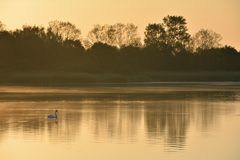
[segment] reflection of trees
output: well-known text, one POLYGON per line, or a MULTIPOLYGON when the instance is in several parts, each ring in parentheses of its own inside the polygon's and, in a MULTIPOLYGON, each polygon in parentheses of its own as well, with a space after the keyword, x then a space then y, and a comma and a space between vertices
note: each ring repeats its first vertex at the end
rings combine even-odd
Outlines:
MULTIPOLYGON (((191 125, 203 132, 208 131, 215 127, 221 119, 221 115, 232 113, 234 108, 227 106, 235 102, 225 102, 214 99, 205 99, 199 94, 191 97, 187 96, 186 99, 175 100, 170 97, 169 100, 159 100, 129 101, 106 100, 88 101, 59 103, 53 102, 37 102, 33 103, 29 102, 20 103, 10 102, 0 104, 0 142, 6 134, 13 133, 21 136, 25 139, 42 140, 49 142, 59 143, 66 142, 74 142, 78 137, 93 136, 96 141, 104 142, 108 141, 131 142, 138 141, 144 134, 147 141, 158 144, 164 142, 168 147, 176 149, 184 148, 186 142, 187 134, 191 125), (58 121, 49 121, 46 117, 49 112, 57 108, 60 112, 58 121), (80 133, 80 129, 84 131, 84 135, 80 133)), ((224 91, 220 97, 227 96, 224 91)), ((219 97, 218 95, 209 95, 207 96, 215 97, 219 97)))
POLYGON ((194 113, 192 117, 192 121, 194 121, 196 125, 201 132, 206 132, 212 129, 214 129, 218 127, 219 123, 220 120, 221 122, 222 117, 219 115, 228 115, 234 113, 235 110, 234 103, 224 101, 220 103, 210 103, 207 101, 202 101, 197 104, 193 106, 194 110, 194 113), (199 105, 201 106, 199 109, 199 105))
POLYGON ((8 109, 6 108, 0 111, 0 139, 2 133, 2 137, 6 132, 6 134, 11 133, 22 133, 21 137, 22 136, 25 138, 27 138, 30 133, 33 133, 35 136, 36 140, 40 138, 41 135, 43 135, 44 131, 42 128, 45 126, 45 121, 41 118, 33 115, 36 114, 36 111, 32 110, 31 113, 29 111, 25 110, 18 109, 10 105, 8 107, 12 108, 10 109, 8 109))
POLYGON ((145 107, 145 123, 148 134, 148 136, 151 140, 155 140, 163 138, 167 143, 168 144, 173 146, 180 147, 184 145, 186 136, 187 130, 190 124, 191 109, 192 108, 187 105, 183 103, 176 102, 174 103, 161 103, 156 106, 156 104, 153 104, 145 107))
POLYGON ((131 104, 123 105, 125 104, 109 104, 107 105, 112 105, 114 107, 101 107, 97 106, 95 107, 91 107, 89 111, 84 115, 85 121, 87 121, 90 131, 94 133, 96 140, 105 140, 109 139, 110 140, 114 139, 123 140, 128 140, 134 141, 136 138, 141 124, 142 112, 141 108, 137 107, 131 107, 131 104))
MULTIPOLYGON (((196 126, 201 132, 205 132, 210 130, 216 127, 220 121, 222 117, 220 116, 226 115, 230 113, 233 113, 234 109, 233 107, 229 107, 227 102, 225 105, 224 103, 219 101, 218 102, 214 101, 213 103, 211 98, 210 101, 199 100, 192 97, 191 101, 185 100, 186 101, 181 100, 175 101, 162 101, 164 102, 146 104, 144 108, 144 113, 145 125, 148 138, 151 143, 160 143, 160 140, 165 141, 168 147, 176 149, 176 148, 180 149, 184 147, 189 129, 190 125, 196 126)), ((232 106, 232 103, 228 104, 232 106)))
POLYGON ((60 111, 60 115, 58 120, 57 121, 53 120, 54 121, 48 121, 47 125, 46 126, 48 131, 49 139, 54 142, 63 141, 69 142, 70 141, 74 141, 78 133, 81 126, 82 114, 82 113, 75 109, 69 109, 71 110, 66 112, 64 111, 60 111))

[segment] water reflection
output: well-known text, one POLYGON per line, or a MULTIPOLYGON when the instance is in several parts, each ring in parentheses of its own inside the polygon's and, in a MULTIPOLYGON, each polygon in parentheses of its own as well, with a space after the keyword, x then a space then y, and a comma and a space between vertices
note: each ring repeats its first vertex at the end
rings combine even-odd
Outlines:
POLYGON ((169 145, 169 147, 183 148, 185 144, 186 134, 188 130, 193 111, 193 108, 187 104, 180 102, 176 101, 175 103, 171 102, 172 103, 161 103, 157 106, 149 106, 145 108, 145 119, 146 123, 145 123, 147 130, 147 135, 150 140, 151 143, 159 143, 155 140, 163 139, 163 141, 169 145))
POLYGON ((215 86, 211 87, 197 87, 193 88, 189 87, 162 87, 130 87, 116 88, 118 87, 101 88, 95 92, 92 88, 76 89, 72 90, 64 89, 59 89, 47 90, 48 94, 44 94, 45 89, 38 88, 37 90, 29 89, 23 93, 19 87, 15 93, 15 88, 11 90, 0 88, 0 118, 0 145, 6 138, 19 138, 28 141, 36 141, 50 143, 72 143, 79 142, 84 139, 96 143, 137 143, 142 141, 146 144, 167 146, 166 148, 171 151, 184 149, 187 145, 188 134, 195 128, 201 133, 206 133, 216 129, 221 123, 224 117, 235 114, 237 105, 239 104, 239 91, 238 87, 219 87, 215 86), (59 117, 57 121, 49 121, 46 116, 56 109, 59 109, 59 117))
POLYGON ((179 86, 151 86, 129 87, 101 87, 97 88, 91 87, 72 89, 74 88, 37 88, 0 88, 0 159, 49 159, 49 155, 59 160, 72 159, 149 159, 150 154, 152 159, 160 159, 164 157, 167 159, 196 159, 196 154, 199 159, 203 159, 202 155, 211 155, 210 159, 235 159, 224 155, 235 155, 238 157, 239 139, 238 137, 240 129, 238 125, 240 121, 239 115, 240 111, 240 86, 220 86, 179 86), (59 112, 59 117, 57 121, 47 119, 47 115, 55 111, 56 108, 59 112), (185 157, 181 156, 181 154, 195 156, 185 157))
POLYGON ((191 124, 198 127, 200 131, 212 130, 219 122, 219 115, 226 115, 234 112, 234 108, 226 104, 222 107, 218 105, 222 103, 214 103, 207 105, 203 103, 195 103, 191 101, 146 101, 139 102, 135 101, 127 102, 112 102, 104 103, 96 101, 91 103, 77 102, 72 103, 66 102, 61 103, 57 102, 44 103, 38 102, 34 103, 30 102, 23 103, 7 102, 1 104, 0 119, 0 144, 6 135, 15 137, 20 136, 26 140, 43 141, 47 141, 51 143, 73 143, 77 138, 82 137, 92 136, 95 142, 110 142, 115 141, 119 143, 133 143, 142 138, 140 134, 144 133, 143 138, 146 143, 155 144, 165 143, 169 148, 182 149, 186 144, 186 140, 191 124), (56 121, 51 121, 47 120, 46 115, 56 107, 57 106, 60 112, 59 116, 60 118, 56 121))

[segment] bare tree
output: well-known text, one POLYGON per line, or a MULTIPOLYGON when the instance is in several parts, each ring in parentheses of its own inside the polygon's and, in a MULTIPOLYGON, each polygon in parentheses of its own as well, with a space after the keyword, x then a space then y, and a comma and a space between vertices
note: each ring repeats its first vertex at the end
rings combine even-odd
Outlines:
POLYGON ((110 25, 102 25, 104 26, 99 25, 95 25, 93 29, 89 32, 88 36, 88 40, 84 41, 88 43, 88 47, 90 43, 92 45, 95 43, 99 43, 97 42, 103 43, 120 48, 128 46, 140 46, 141 44, 141 39, 139 35, 138 34, 138 27, 133 24, 128 24, 116 23, 118 24, 110 25))
POLYGON ((53 21, 49 22, 48 32, 50 32, 61 38, 63 41, 66 40, 80 40, 81 32, 75 25, 69 22, 65 22, 54 20, 56 21, 53 21))
POLYGON ((91 45, 91 46, 95 43, 101 42, 102 43, 107 43, 107 35, 106 31, 108 27, 108 25, 100 26, 102 25, 95 25, 93 29, 88 33, 87 40, 85 41, 88 41, 88 46, 91 45))
POLYGON ((222 39, 222 36, 219 34, 211 30, 207 29, 202 29, 196 33, 193 37, 192 40, 193 50, 195 51, 199 49, 205 50, 206 49, 216 48, 221 47, 221 43, 220 43, 222 39))
POLYGON ((123 26, 123 29, 124 31, 122 35, 123 43, 119 46, 123 47, 122 46, 126 47, 124 46, 130 46, 139 47, 143 44, 141 44, 141 39, 138 33, 138 27, 135 25, 131 23, 127 24, 126 24, 124 28, 123 26))

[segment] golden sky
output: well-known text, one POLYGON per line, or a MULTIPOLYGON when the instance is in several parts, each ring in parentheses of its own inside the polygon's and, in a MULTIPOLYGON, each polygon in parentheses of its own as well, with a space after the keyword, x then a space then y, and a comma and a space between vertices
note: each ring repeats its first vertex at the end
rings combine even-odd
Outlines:
POLYGON ((47 26, 48 22, 52 20, 58 20, 69 21, 77 25, 81 29, 83 36, 92 28, 94 24, 111 24, 119 22, 131 22, 139 26, 139 33, 143 34, 145 28, 148 23, 156 22, 160 22, 164 16, 171 15, 182 15, 187 19, 189 31, 192 34, 203 28, 211 29, 219 33, 223 36, 223 43, 234 46, 240 51, 240 0, 197 0, 199 1, 191 0, 0 0, 0 20, 5 24, 8 29, 20 28, 23 24, 47 26))

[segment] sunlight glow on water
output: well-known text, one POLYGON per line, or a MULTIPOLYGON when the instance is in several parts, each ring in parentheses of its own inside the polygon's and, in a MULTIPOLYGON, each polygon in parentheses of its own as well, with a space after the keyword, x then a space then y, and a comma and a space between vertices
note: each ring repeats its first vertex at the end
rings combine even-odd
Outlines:
POLYGON ((82 159, 86 160, 103 159, 112 159, 116 160, 129 159, 137 160, 146 159, 178 159, 186 160, 197 159, 213 160, 211 159, 226 160, 236 160, 240 159, 239 149, 240 147, 240 98, 239 100, 240 91, 238 86, 212 86, 182 85, 176 86, 141 86, 115 87, 111 86, 107 87, 95 87, 95 92, 93 87, 75 88, 54 88, 28 87, 28 90, 24 90, 23 87, 4 87, 0 88, 0 160, 13 160, 17 159, 32 160, 54 159, 65 160, 69 159, 73 160, 82 159), (47 120, 47 115, 54 112, 55 108, 59 110, 59 120, 47 120))

